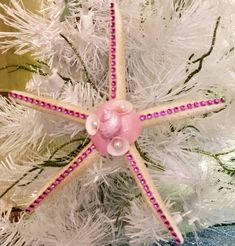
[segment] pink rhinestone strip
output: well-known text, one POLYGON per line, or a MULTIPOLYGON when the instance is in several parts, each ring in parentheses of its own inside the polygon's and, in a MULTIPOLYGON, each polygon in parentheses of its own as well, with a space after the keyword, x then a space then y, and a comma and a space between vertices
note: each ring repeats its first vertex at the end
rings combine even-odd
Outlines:
POLYGON ((110 3, 110 60, 111 82, 111 99, 115 99, 116 97, 117 85, 117 81, 116 64, 116 25, 115 18, 116 20, 115 13, 114 3, 110 3))
POLYGON ((217 99, 212 99, 200 101, 195 101, 195 102, 182 105, 171 108, 164 110, 147 114, 145 114, 139 115, 139 117, 140 121, 144 121, 149 120, 156 118, 163 117, 178 113, 188 110, 192 110, 201 107, 209 106, 218 104, 225 103, 225 99, 223 98, 215 98, 217 99))
POLYGON ((149 187, 148 182, 144 177, 145 176, 141 173, 137 163, 132 155, 131 155, 129 151, 127 154, 127 159, 130 165, 131 170, 133 171, 138 181, 142 187, 146 195, 151 203, 153 208, 157 213, 162 221, 164 225, 168 230, 173 237, 175 241, 177 244, 181 244, 181 240, 178 237, 172 226, 167 218, 164 214, 152 192, 149 187))
POLYGON ((95 150, 95 146, 93 145, 92 145, 89 147, 83 152, 66 168, 61 175, 54 180, 35 200, 25 209, 26 212, 30 214, 48 197, 50 193, 62 183, 70 174, 74 172, 89 155, 95 150))
POLYGON ((23 101, 42 108, 56 112, 57 112, 73 117, 79 118, 84 120, 89 116, 85 114, 77 111, 72 110, 49 103, 45 101, 36 99, 32 97, 25 96, 18 93, 9 92, 8 95, 9 98, 11 98, 23 101))

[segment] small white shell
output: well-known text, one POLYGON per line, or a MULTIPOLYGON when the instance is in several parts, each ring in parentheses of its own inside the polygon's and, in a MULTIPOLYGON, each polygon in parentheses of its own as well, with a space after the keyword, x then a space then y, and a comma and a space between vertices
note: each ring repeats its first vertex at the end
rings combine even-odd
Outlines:
POLYGON ((116 103, 115 107, 115 111, 119 114, 124 115, 122 114, 126 114, 132 111, 133 110, 133 106, 130 102, 123 100, 118 100, 116 103))
POLYGON ((90 115, 89 115, 86 121, 86 125, 85 126, 87 131, 89 135, 94 136, 97 132, 99 129, 100 125, 100 121, 98 117, 96 116, 98 115, 92 114, 90 115))
POLYGON ((107 151, 110 155, 115 156, 122 156, 128 152, 130 146, 129 145, 128 141, 124 139, 119 137, 115 137, 115 139, 114 137, 110 143, 109 143, 107 147, 107 151))

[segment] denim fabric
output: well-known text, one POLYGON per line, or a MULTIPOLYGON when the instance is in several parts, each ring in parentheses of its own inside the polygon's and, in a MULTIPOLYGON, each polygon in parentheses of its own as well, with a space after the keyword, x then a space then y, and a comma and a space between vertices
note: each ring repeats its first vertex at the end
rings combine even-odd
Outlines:
MULTIPOLYGON (((194 235, 190 234, 185 238, 185 241, 184 246, 235 246, 235 225, 225 225, 223 226, 217 226, 209 228, 201 232, 197 233, 197 239, 194 235)), ((165 246, 176 246, 176 244, 174 243, 163 243, 160 245, 165 246)))

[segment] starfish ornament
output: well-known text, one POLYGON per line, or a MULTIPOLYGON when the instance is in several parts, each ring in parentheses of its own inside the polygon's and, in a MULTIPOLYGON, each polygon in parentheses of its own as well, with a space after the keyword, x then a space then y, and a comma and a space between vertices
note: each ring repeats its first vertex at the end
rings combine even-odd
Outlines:
POLYGON ((75 159, 56 174, 38 193, 33 200, 24 210, 30 214, 53 192, 64 184, 71 178, 75 178, 77 174, 88 167, 95 160, 101 155, 123 156, 145 200, 154 214, 160 219, 177 244, 183 244, 183 237, 176 223, 167 210, 156 188, 142 157, 134 144, 141 133, 141 129, 172 121, 204 114, 209 112, 218 110, 224 107, 225 102, 224 98, 220 98, 201 100, 193 100, 173 102, 144 110, 140 112, 136 112, 132 104, 126 100, 125 67, 124 38, 122 28, 122 21, 120 11, 118 5, 114 2, 110 2, 110 29, 109 80, 109 100, 90 111, 84 109, 76 106, 66 104, 60 101, 38 96, 24 92, 14 91, 9 92, 9 97, 16 101, 36 110, 56 115, 75 122, 85 125, 87 131, 91 139, 90 143, 82 149, 75 159))

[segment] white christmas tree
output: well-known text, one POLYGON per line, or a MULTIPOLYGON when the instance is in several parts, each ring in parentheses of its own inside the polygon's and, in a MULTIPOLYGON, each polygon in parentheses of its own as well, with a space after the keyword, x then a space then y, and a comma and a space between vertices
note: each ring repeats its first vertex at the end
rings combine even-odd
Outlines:
MULTIPOLYGON (((191 98, 226 98, 226 105, 218 110, 193 118, 170 122, 143 130, 136 146, 148 169, 155 184, 177 224, 183 233, 192 232, 218 224, 235 222, 234 208, 235 196, 234 177, 235 173, 234 114, 234 53, 235 3, 230 0, 131 0, 118 2, 122 13, 125 37, 125 50, 127 99, 140 111, 161 104, 181 100, 187 101, 191 98)), ((0 96, 0 154, 1 160, 0 171, 0 246, 45 245, 150 245, 154 242, 167 241, 171 239, 161 222, 151 212, 139 190, 123 158, 100 157, 88 168, 48 199, 31 215, 25 214, 21 209, 34 199, 38 192, 58 170, 67 165, 81 150, 88 139, 83 126, 53 115, 36 111, 14 101, 0 96)), ((109 0, 40 0, 40 12, 34 13, 27 10, 20 1, 11 0, 11 6, 0 4, 3 12, 0 16, 4 23, 14 28, 14 32, 0 32, 0 49, 5 52, 13 48, 18 55, 30 53, 36 61, 31 64, 13 64, 2 69, 23 69, 33 73, 32 79, 27 83, 26 90, 31 93, 80 107, 92 108, 108 97, 109 19, 109 0)))

